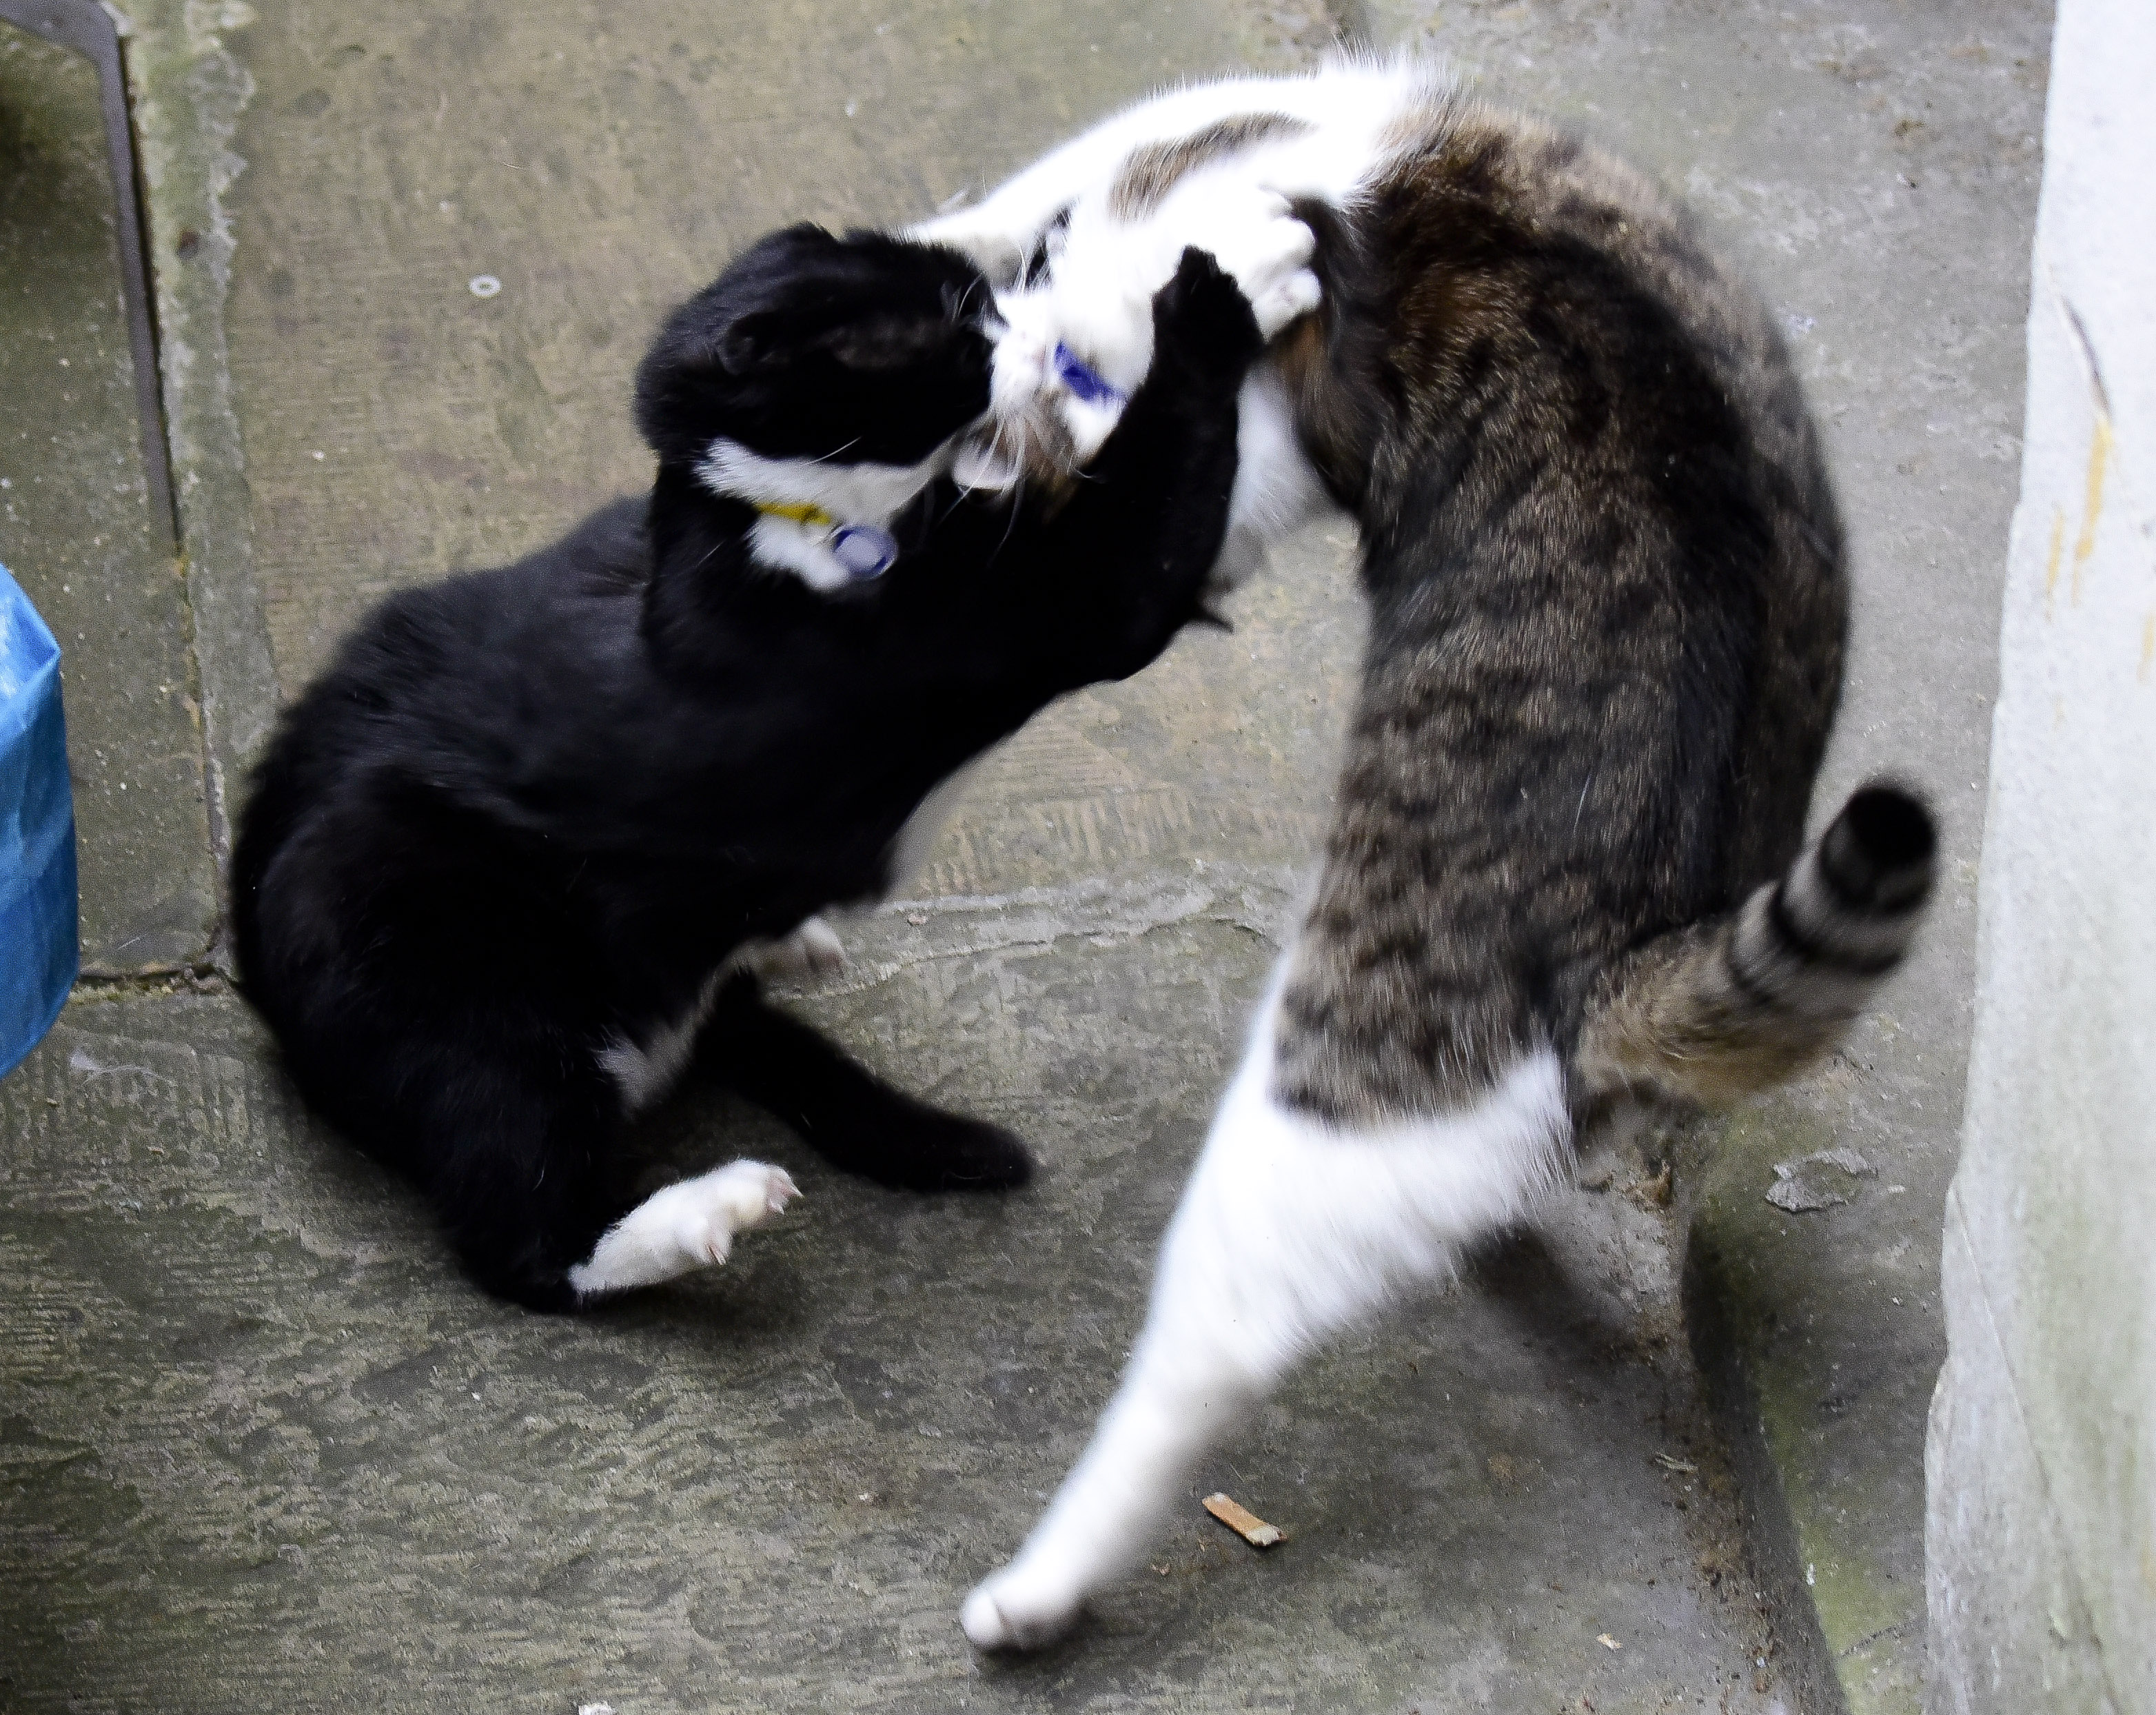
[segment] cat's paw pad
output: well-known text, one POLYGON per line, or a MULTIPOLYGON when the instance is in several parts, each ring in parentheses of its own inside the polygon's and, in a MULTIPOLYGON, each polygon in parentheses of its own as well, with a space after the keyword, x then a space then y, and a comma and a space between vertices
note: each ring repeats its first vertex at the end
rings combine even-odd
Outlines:
POLYGON ((1022 1563, 1004 1569, 977 1586, 964 1602, 960 1616, 962 1627, 974 1648, 993 1651, 1040 1649, 1063 1636, 1075 1622, 1081 1607, 1081 1599, 1060 1581, 1029 1574, 1022 1563))

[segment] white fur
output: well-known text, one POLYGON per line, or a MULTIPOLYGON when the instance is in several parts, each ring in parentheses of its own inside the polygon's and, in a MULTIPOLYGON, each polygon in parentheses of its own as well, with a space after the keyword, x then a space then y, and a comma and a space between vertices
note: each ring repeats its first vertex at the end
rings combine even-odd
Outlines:
POLYGON ((639 1112, 664 1097, 673 1087, 689 1062, 698 1034, 712 1005, 725 973, 724 968, 707 978, 695 1003, 678 1018, 659 1026, 644 1043, 618 1037, 598 1052, 598 1065, 614 1081, 629 1114, 639 1112))
POLYGON ((1448 73, 1431 63, 1403 54, 1392 59, 1337 60, 1312 73, 1286 78, 1238 77, 1191 85, 1149 98, 1104 121, 1014 176, 978 203, 927 223, 913 230, 922 239, 953 245, 972 255, 993 278, 1008 282, 1041 234, 1065 207, 1104 196, 1134 148, 1188 135, 1219 121, 1255 113, 1284 114, 1308 122, 1312 133, 1260 146, 1265 151, 1289 151, 1258 181, 1285 193, 1343 199, 1367 179, 1385 126, 1414 104, 1442 98, 1451 85, 1448 73))
POLYGON ((617 1037, 598 1052, 598 1065, 614 1081, 629 1114, 639 1112, 667 1095, 685 1070, 700 1033, 727 973, 743 968, 766 979, 792 979, 834 973, 845 968, 845 951, 835 933, 822 918, 812 915, 783 938, 744 945, 706 980, 695 1002, 679 1017, 658 1026, 643 1043, 617 1037))
MULTIPOLYGON (((956 442, 947 442, 921 463, 907 466, 819 460, 767 458, 725 437, 716 438, 696 467, 699 480, 713 492, 758 505, 815 506, 840 523, 886 526, 916 495, 950 469, 956 442)), ((767 514, 757 519, 750 534, 755 557, 776 569, 790 571, 819 592, 834 591, 854 580, 829 547, 832 529, 767 514)))
POLYGON ((1239 395, 1238 467, 1230 496, 1228 531, 1211 578, 1215 586, 1233 588, 1262 568, 1270 545, 1333 503, 1317 471, 1303 454, 1296 432, 1292 405, 1284 381, 1274 367, 1261 365, 1250 375, 1239 395))
POLYGON ((1415 1287, 1448 1278, 1460 1246, 1525 1218, 1561 1178, 1570 1134, 1560 1063, 1550 1050, 1528 1054, 1472 1107, 1359 1132, 1342 1132, 1281 1106, 1272 1089, 1283 960, 1163 1246, 1147 1322, 1117 1391, 1086 1452, 1013 1562, 973 1591, 961 1614, 967 1636, 982 1649, 1033 1648, 1061 1634, 1088 1595, 1135 1566, 1197 1461, 1265 1397, 1296 1359, 1415 1287))
POLYGON ((762 1225, 782 1211, 798 1191, 783 1169, 744 1158, 665 1189, 648 1198, 600 1236, 588 1261, 569 1270, 569 1284, 584 1299, 657 1283, 727 1260, 734 1235, 762 1225))
MULTIPOLYGON (((1060 341, 1126 393, 1135 388, 1151 360, 1151 301, 1187 244, 1207 249, 1245 285, 1268 338, 1317 302, 1316 281, 1298 259, 1284 271, 1270 229, 1282 223, 1290 198, 1350 205, 1386 164, 1402 119, 1450 101, 1455 85, 1442 65, 1405 54, 1386 60, 1344 59, 1301 77, 1228 79, 1169 91, 1117 114, 1018 174, 979 203, 916 228, 917 236, 965 249, 993 276, 1008 281, 1058 216, 1067 214, 1045 284, 998 295, 1007 331, 998 343, 992 423, 1019 424, 1024 403, 1038 394, 1054 403, 1082 460, 1098 448, 1116 421, 1114 408, 1070 398, 1054 377, 1049 357, 1060 341), (1189 174, 1150 213, 1132 223, 1109 207, 1109 193, 1134 148, 1190 135, 1218 121, 1252 114, 1282 114, 1305 121, 1305 132, 1260 141, 1189 174)), ((1261 365, 1241 395, 1239 470, 1216 584, 1235 584, 1260 564, 1267 545, 1327 502, 1323 486, 1301 453, 1278 372, 1261 365)), ((1015 470, 969 451, 982 487, 1007 485, 1015 470)))
POLYGON ((788 935, 771 942, 754 944, 735 955, 729 966, 747 968, 764 980, 797 980, 835 974, 846 968, 845 947, 830 926, 820 917, 810 916, 788 935))
POLYGON ((998 309, 1005 326, 994 350, 990 423, 1017 423, 1037 397, 1052 401, 1069 432, 1080 463, 1091 460, 1121 417, 1118 403, 1081 398, 1067 392, 1055 372, 1052 354, 1062 344, 1127 394, 1142 383, 1152 360, 1153 297, 1173 275, 1183 251, 1191 244, 1208 251, 1242 289, 1267 340, 1319 302, 1319 282, 1307 266, 1315 243, 1307 226, 1289 216, 1284 199, 1235 173, 1197 175, 1175 189, 1152 218, 1132 226, 1088 202, 1073 217, 1064 248, 1045 284, 998 295, 998 309))

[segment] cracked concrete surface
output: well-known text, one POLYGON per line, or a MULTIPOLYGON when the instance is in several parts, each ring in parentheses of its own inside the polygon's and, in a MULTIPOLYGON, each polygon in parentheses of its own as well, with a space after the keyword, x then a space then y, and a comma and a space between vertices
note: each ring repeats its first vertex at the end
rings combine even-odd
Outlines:
MULTIPOLYGON (((213 976, 94 986, 0 1095, 0 1708, 935 1709, 1907 1710, 1921 1665, 1921 1409, 1938 1360, 1937 1215, 1959 1108, 1975 814, 1953 804, 1940 927, 1881 1016, 1820 1081, 1684 1148, 1676 1213, 1632 1158, 1456 1287, 1314 1366, 1196 1481, 1188 1517, 1077 1641, 1036 1662, 973 1659, 952 1620, 963 1590, 1013 1546, 1081 1440, 1135 1328, 1153 1245, 1317 844, 1359 639, 1348 530, 1313 528, 1235 604, 1235 634, 1193 634, 1138 681, 1070 699, 989 760, 910 897, 844 923, 850 970, 789 1000, 906 1086, 1014 1125, 1041 1149, 1042 1183, 1012 1199, 913 1199, 835 1178, 760 1115, 693 1093, 655 1117, 648 1147, 680 1166, 767 1152, 808 1194, 726 1270, 576 1323, 526 1317, 465 1290, 413 1202, 295 1110, 251 1018, 213 976), (1775 1163, 1844 1145, 1880 1167, 1845 1205, 1794 1215, 1764 1203, 1775 1163), (1195 1509, 1221 1487, 1291 1537, 1260 1558, 1195 1509), (1685 1271, 1721 1316, 1702 1384, 1680 1302, 1685 1271)), ((135 8, 132 44, 186 562, 96 561, 92 600, 157 600, 129 629, 80 623, 69 678, 90 924, 130 924, 171 892, 201 902, 239 771, 270 713, 381 588, 523 551, 644 473, 625 415, 626 377, 657 311, 768 223, 906 217, 993 177, 1113 103, 1180 71, 1306 63, 1329 27, 1317 8, 1255 3, 743 8, 709 21, 654 5, 275 7, 161 0, 135 8), (99 722, 173 767, 131 826, 95 824, 99 722)), ((1982 773, 2000 545, 2010 496, 2045 12, 1997 0, 1934 15, 1867 0, 1792 11, 1710 0, 1389 1, 1356 13, 1382 39, 1425 37, 1481 70, 1492 93, 1575 116, 1684 187, 1787 317, 1825 420, 1857 547, 1860 608, 1851 700, 1821 798, 1894 762, 1944 796, 1982 773)), ((87 475, 105 461, 138 485, 116 296, 94 222, 95 110, 73 131, 67 71, 0 30, 0 133, 76 163, 66 195, 0 157, 0 256, 38 262, 0 277, 0 402, 53 413, 39 330, 79 342, 101 389, 64 456, 0 434, 0 475, 31 470, 55 498, 0 522, 0 552, 62 630, 105 506, 87 475)), ((201 968, 208 905, 127 969, 201 968)))

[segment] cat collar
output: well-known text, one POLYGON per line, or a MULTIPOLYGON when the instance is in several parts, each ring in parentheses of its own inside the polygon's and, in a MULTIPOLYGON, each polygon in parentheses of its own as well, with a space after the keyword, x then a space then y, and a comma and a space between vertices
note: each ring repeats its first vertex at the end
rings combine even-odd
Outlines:
POLYGON ((1128 396, 1078 357, 1066 345, 1059 341, 1054 351, 1054 366, 1058 377, 1073 395, 1087 404, 1120 406, 1127 403, 1128 396))
POLYGON ((873 580, 890 570, 898 557, 897 542, 889 532, 875 526, 840 523, 828 510, 812 503, 756 503, 756 510, 762 515, 783 518, 812 529, 824 531, 831 552, 850 578, 858 583, 873 580))

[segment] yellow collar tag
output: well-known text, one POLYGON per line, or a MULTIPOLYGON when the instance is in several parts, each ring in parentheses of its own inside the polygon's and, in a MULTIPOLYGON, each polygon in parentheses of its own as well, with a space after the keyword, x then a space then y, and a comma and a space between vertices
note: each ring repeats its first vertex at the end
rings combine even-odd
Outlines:
POLYGON ((756 509, 762 515, 782 517, 812 528, 830 529, 837 523, 836 519, 824 509, 812 503, 757 503, 756 509))

